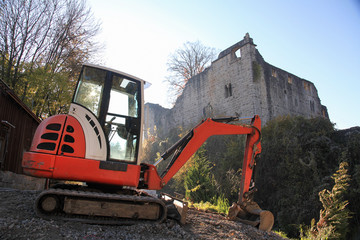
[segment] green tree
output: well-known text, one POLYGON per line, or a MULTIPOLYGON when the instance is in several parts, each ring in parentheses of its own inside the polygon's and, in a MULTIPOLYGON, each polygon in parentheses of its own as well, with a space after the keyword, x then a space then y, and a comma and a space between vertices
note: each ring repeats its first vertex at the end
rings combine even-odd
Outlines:
POLYGON ((316 225, 314 224, 315 220, 312 220, 311 228, 307 234, 307 237, 311 239, 346 239, 346 235, 349 230, 349 222, 348 222, 351 217, 350 211, 347 207, 349 203, 345 198, 348 193, 349 184, 350 180, 350 175, 347 174, 348 170, 347 171, 348 162, 341 162, 337 171, 333 174, 332 178, 335 183, 331 191, 325 189, 319 192, 319 198, 322 204, 323 208, 320 212, 320 218, 316 225))
POLYGON ((216 183, 220 186, 218 191, 219 195, 221 193, 227 199, 231 202, 236 202, 238 199, 238 195, 240 187, 241 181, 242 164, 243 160, 246 141, 246 135, 237 135, 235 136, 216 136, 210 137, 207 141, 205 146, 206 150, 206 154, 208 159, 213 167, 212 172, 216 181, 216 183))
POLYGON ((209 201, 216 195, 215 188, 215 184, 213 176, 210 171, 211 171, 211 167, 210 163, 206 157, 204 148, 200 148, 195 154, 191 160, 187 169, 184 180, 184 184, 186 192, 185 195, 186 198, 193 202, 199 202, 203 201, 204 202, 209 201))
POLYGON ((332 123, 328 120, 323 118, 307 119, 300 117, 282 117, 269 122, 262 130, 262 152, 257 165, 257 171, 256 186, 259 190, 255 195, 255 201, 264 209, 270 210, 275 216, 276 226, 286 233, 290 237, 299 237, 298 225, 308 222, 318 214, 321 204, 318 200, 318 192, 326 187, 331 185, 329 176, 334 172, 338 164, 337 160, 341 154, 341 149, 338 148, 331 138, 334 132, 332 123))
POLYGON ((72 94, 74 90, 76 82, 74 78, 70 76, 69 72, 47 72, 44 67, 38 67, 27 74, 19 84, 26 82, 27 88, 26 96, 23 100, 32 110, 37 116, 43 119, 49 116, 57 114, 64 113, 68 110, 68 106, 71 102, 72 94))
POLYGON ((99 23, 95 22, 90 10, 84 0, 54 0, 50 1, 34 0, 30 1, 16 0, 4 0, 0 5, 0 76, 31 109, 41 118, 65 111, 66 103, 70 102, 75 80, 78 75, 81 64, 89 59, 98 49, 98 45, 94 38, 99 31, 99 23))

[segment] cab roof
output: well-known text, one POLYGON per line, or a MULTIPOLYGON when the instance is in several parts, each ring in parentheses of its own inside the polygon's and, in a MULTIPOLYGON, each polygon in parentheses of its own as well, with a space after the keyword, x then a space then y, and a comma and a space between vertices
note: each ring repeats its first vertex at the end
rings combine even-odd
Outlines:
POLYGON ((94 64, 88 63, 84 63, 83 66, 86 66, 95 68, 102 69, 106 71, 110 71, 121 75, 125 77, 139 81, 144 83, 144 88, 146 88, 150 86, 152 84, 144 80, 134 76, 121 71, 106 67, 94 64))

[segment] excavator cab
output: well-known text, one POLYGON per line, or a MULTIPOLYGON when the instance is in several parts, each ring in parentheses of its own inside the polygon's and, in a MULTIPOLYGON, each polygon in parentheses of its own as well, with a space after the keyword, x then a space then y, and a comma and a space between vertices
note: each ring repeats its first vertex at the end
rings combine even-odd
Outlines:
POLYGON ((143 104, 143 99, 142 94, 144 86, 144 81, 117 71, 103 69, 89 65, 85 65, 82 70, 74 96, 73 103, 89 110, 96 118, 104 131, 108 148, 106 159, 137 164, 138 160, 139 147, 141 140, 141 124, 143 104))
POLYGON ((24 153, 22 165, 25 173, 33 176, 64 180, 79 181, 90 183, 110 185, 122 187, 138 187, 141 171, 141 167, 139 163, 139 155, 142 137, 143 94, 145 81, 131 75, 115 70, 91 64, 85 64, 82 68, 73 98, 68 114, 51 116, 44 120, 39 126, 34 136, 30 150, 24 153))

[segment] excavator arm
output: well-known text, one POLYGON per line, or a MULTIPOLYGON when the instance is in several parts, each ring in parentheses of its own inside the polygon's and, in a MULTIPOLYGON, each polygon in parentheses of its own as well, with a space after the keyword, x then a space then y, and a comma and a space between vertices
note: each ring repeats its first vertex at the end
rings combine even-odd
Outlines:
POLYGON ((247 135, 242 168, 241 186, 240 186, 238 202, 233 204, 229 211, 228 219, 233 220, 239 219, 248 224, 255 225, 259 225, 259 229, 270 231, 272 227, 274 220, 273 216, 271 212, 262 210, 252 199, 255 191, 253 177, 254 168, 256 164, 255 160, 257 155, 261 152, 261 121, 258 115, 253 117, 250 125, 246 124, 236 125, 228 123, 240 120, 236 117, 213 119, 209 118, 203 121, 190 131, 180 140, 164 153, 161 156, 160 160, 153 165, 144 165, 146 170, 144 176, 144 185, 150 189, 158 190, 164 187, 168 182, 191 157, 202 145, 210 136, 219 135, 247 135), (159 176, 156 170, 156 166, 162 161, 166 160, 171 157, 171 160, 163 173, 159 176), (245 220, 246 215, 256 215, 261 217, 257 220, 245 220))

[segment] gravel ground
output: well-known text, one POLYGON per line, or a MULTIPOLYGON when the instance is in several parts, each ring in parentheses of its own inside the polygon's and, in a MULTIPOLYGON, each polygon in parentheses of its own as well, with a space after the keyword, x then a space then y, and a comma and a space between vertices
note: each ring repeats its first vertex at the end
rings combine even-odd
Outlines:
POLYGON ((67 221, 49 221, 37 217, 33 208, 34 201, 39 191, 27 191, 3 188, 0 188, 0 239, 82 239, 86 240, 95 239, 178 239, 240 239, 253 240, 272 239, 284 239, 272 232, 264 232, 242 223, 225 220, 223 216, 217 214, 201 212, 191 208, 188 213, 187 223, 183 226, 172 220, 168 220, 164 223, 160 224, 140 224, 128 226, 93 225, 67 221))

